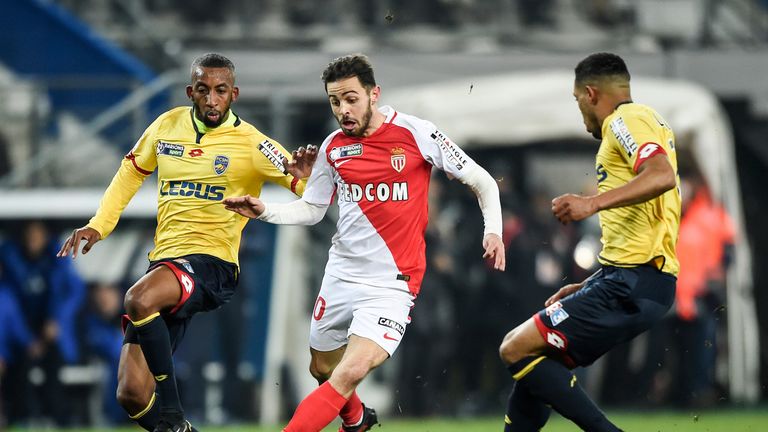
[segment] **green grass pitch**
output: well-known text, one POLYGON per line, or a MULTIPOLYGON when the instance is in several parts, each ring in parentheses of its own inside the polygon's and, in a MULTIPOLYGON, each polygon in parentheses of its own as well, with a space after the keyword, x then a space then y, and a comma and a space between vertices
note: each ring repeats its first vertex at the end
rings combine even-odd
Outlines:
MULTIPOLYGON (((734 410, 692 412, 662 412, 658 411, 640 412, 611 412, 608 417, 627 432, 761 432, 768 431, 768 409, 734 410)), ((436 418, 422 419, 403 419, 395 417, 382 416, 382 428, 375 427, 372 432, 462 432, 503 431, 502 416, 491 418, 463 419, 436 418)), ((200 432, 279 432, 279 427, 259 427, 251 425, 220 427, 201 427, 200 432)), ((543 432, 563 432, 580 431, 576 426, 554 414, 543 432)), ((132 432, 142 431, 137 427, 132 428, 95 429, 67 429, 71 432, 92 432, 103 431, 132 432)), ((333 422, 334 427, 329 426, 324 432, 337 431, 339 422, 333 422)), ((11 429, 16 432, 22 429, 11 429)))

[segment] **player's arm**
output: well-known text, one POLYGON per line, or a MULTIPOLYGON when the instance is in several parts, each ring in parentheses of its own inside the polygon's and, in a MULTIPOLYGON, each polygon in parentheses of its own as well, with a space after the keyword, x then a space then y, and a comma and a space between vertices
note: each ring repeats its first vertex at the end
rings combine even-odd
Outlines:
POLYGON ((151 125, 136 145, 125 157, 102 198, 98 209, 87 225, 77 229, 66 239, 56 256, 63 257, 72 254, 73 259, 77 257, 79 246, 83 240, 87 241, 82 250, 83 255, 87 253, 95 243, 107 237, 112 231, 116 225, 122 212, 144 181, 154 170, 157 164, 153 138, 149 132, 151 125))
POLYGON ((555 198, 552 202, 552 212, 563 224, 584 219, 602 210, 626 206, 644 202, 659 196, 672 189, 676 186, 676 175, 665 153, 659 153, 645 160, 638 168, 638 175, 626 184, 620 187, 592 196, 581 196, 573 194, 566 194, 555 198))
POLYGON ((267 204, 260 200, 249 195, 241 197, 226 198, 223 202, 226 209, 237 213, 248 218, 257 219, 270 223, 285 225, 313 225, 319 222, 323 217, 327 211, 328 205, 313 204, 301 199, 288 203, 275 203, 267 204))
POLYGON ((483 258, 494 258, 494 268, 501 271, 505 270, 505 249, 501 238, 502 228, 502 222, 501 207, 498 186, 492 176, 483 168, 479 165, 474 165, 470 170, 460 178, 460 181, 470 187, 477 197, 484 221, 484 236, 483 241, 484 253, 483 258))

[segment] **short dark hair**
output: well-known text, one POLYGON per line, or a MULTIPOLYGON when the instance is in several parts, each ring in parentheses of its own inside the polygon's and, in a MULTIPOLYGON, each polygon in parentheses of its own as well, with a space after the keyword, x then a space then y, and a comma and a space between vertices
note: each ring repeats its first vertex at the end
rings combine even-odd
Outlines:
POLYGON ((213 53, 206 53, 195 59, 191 65, 190 73, 193 78, 197 67, 212 68, 225 68, 230 70, 234 79, 235 67, 233 62, 221 54, 213 53))
POLYGON ((624 60, 616 54, 602 52, 592 54, 579 62, 575 69, 575 81, 579 83, 584 83, 595 79, 609 77, 619 77, 628 81, 630 80, 630 74, 624 60))
POLYGON ((368 57, 362 54, 352 54, 339 57, 330 62, 322 74, 322 80, 327 88, 328 82, 335 82, 346 78, 357 77, 364 88, 369 91, 376 86, 373 69, 368 57))

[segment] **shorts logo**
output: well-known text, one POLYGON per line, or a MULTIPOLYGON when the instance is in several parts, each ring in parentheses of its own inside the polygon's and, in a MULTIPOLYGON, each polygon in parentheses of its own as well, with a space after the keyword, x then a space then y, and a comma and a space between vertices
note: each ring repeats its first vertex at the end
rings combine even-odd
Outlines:
MULTIPOLYGON (((396 331, 402 336, 404 333, 404 327, 400 324, 390 319, 382 317, 379 317, 378 324, 382 326, 388 327, 396 331)), ((393 338, 389 340, 394 340, 393 338)), ((386 340, 386 333, 385 338, 386 340)))
POLYGON ((569 318, 569 314, 562 308, 562 303, 558 301, 547 307, 545 311, 547 316, 549 317, 553 326, 556 326, 566 319, 569 318))
POLYGON ((263 155, 279 170, 286 175, 287 171, 283 163, 283 156, 282 154, 275 144, 268 140, 265 140, 260 143, 258 148, 263 155))
POLYGON ((229 163, 229 157, 222 155, 216 155, 214 162, 214 171, 217 175, 221 175, 227 170, 229 163))
POLYGON ((183 145, 163 142, 164 141, 158 141, 156 148, 156 155, 166 155, 176 157, 183 157, 185 148, 183 145))
POLYGON ((181 274, 180 281, 181 282, 186 293, 191 294, 194 289, 194 281, 186 274, 181 274))
POLYGON ((383 337, 385 340, 396 341, 396 342, 400 340, 389 335, 389 332, 385 332, 383 336, 383 337))
POLYGON ((397 172, 401 172, 404 168, 406 164, 406 158, 404 149, 401 148, 401 147, 391 148, 391 165, 397 172))
POLYGON ((331 161, 335 161, 338 159, 348 157, 361 156, 363 153, 363 147, 362 143, 357 143, 349 145, 333 148, 328 155, 331 161))
POLYGON ((548 331, 546 337, 548 344, 560 350, 565 350, 567 347, 567 341, 563 335, 559 332, 552 330, 554 331, 548 331))
POLYGON ((195 273, 192 267, 190 262, 188 260, 181 258, 180 258, 173 260, 173 261, 181 264, 187 272, 194 274, 195 273))

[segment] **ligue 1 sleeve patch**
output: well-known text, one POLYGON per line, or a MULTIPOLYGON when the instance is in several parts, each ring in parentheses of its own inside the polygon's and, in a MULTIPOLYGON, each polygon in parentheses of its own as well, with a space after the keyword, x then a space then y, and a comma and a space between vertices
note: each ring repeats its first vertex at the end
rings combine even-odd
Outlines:
POLYGON ((618 117, 610 122, 610 128, 617 140, 621 145, 630 158, 636 152, 638 147, 624 121, 622 117, 618 117))
POLYGON ((273 143, 268 140, 265 140, 260 143, 258 148, 263 155, 279 170, 284 174, 287 174, 287 171, 282 161, 283 156, 277 147, 273 143))
POLYGON ((666 154, 666 152, 662 146, 656 143, 650 142, 644 144, 640 147, 636 161, 633 168, 636 173, 638 169, 646 160, 658 154, 666 154))

